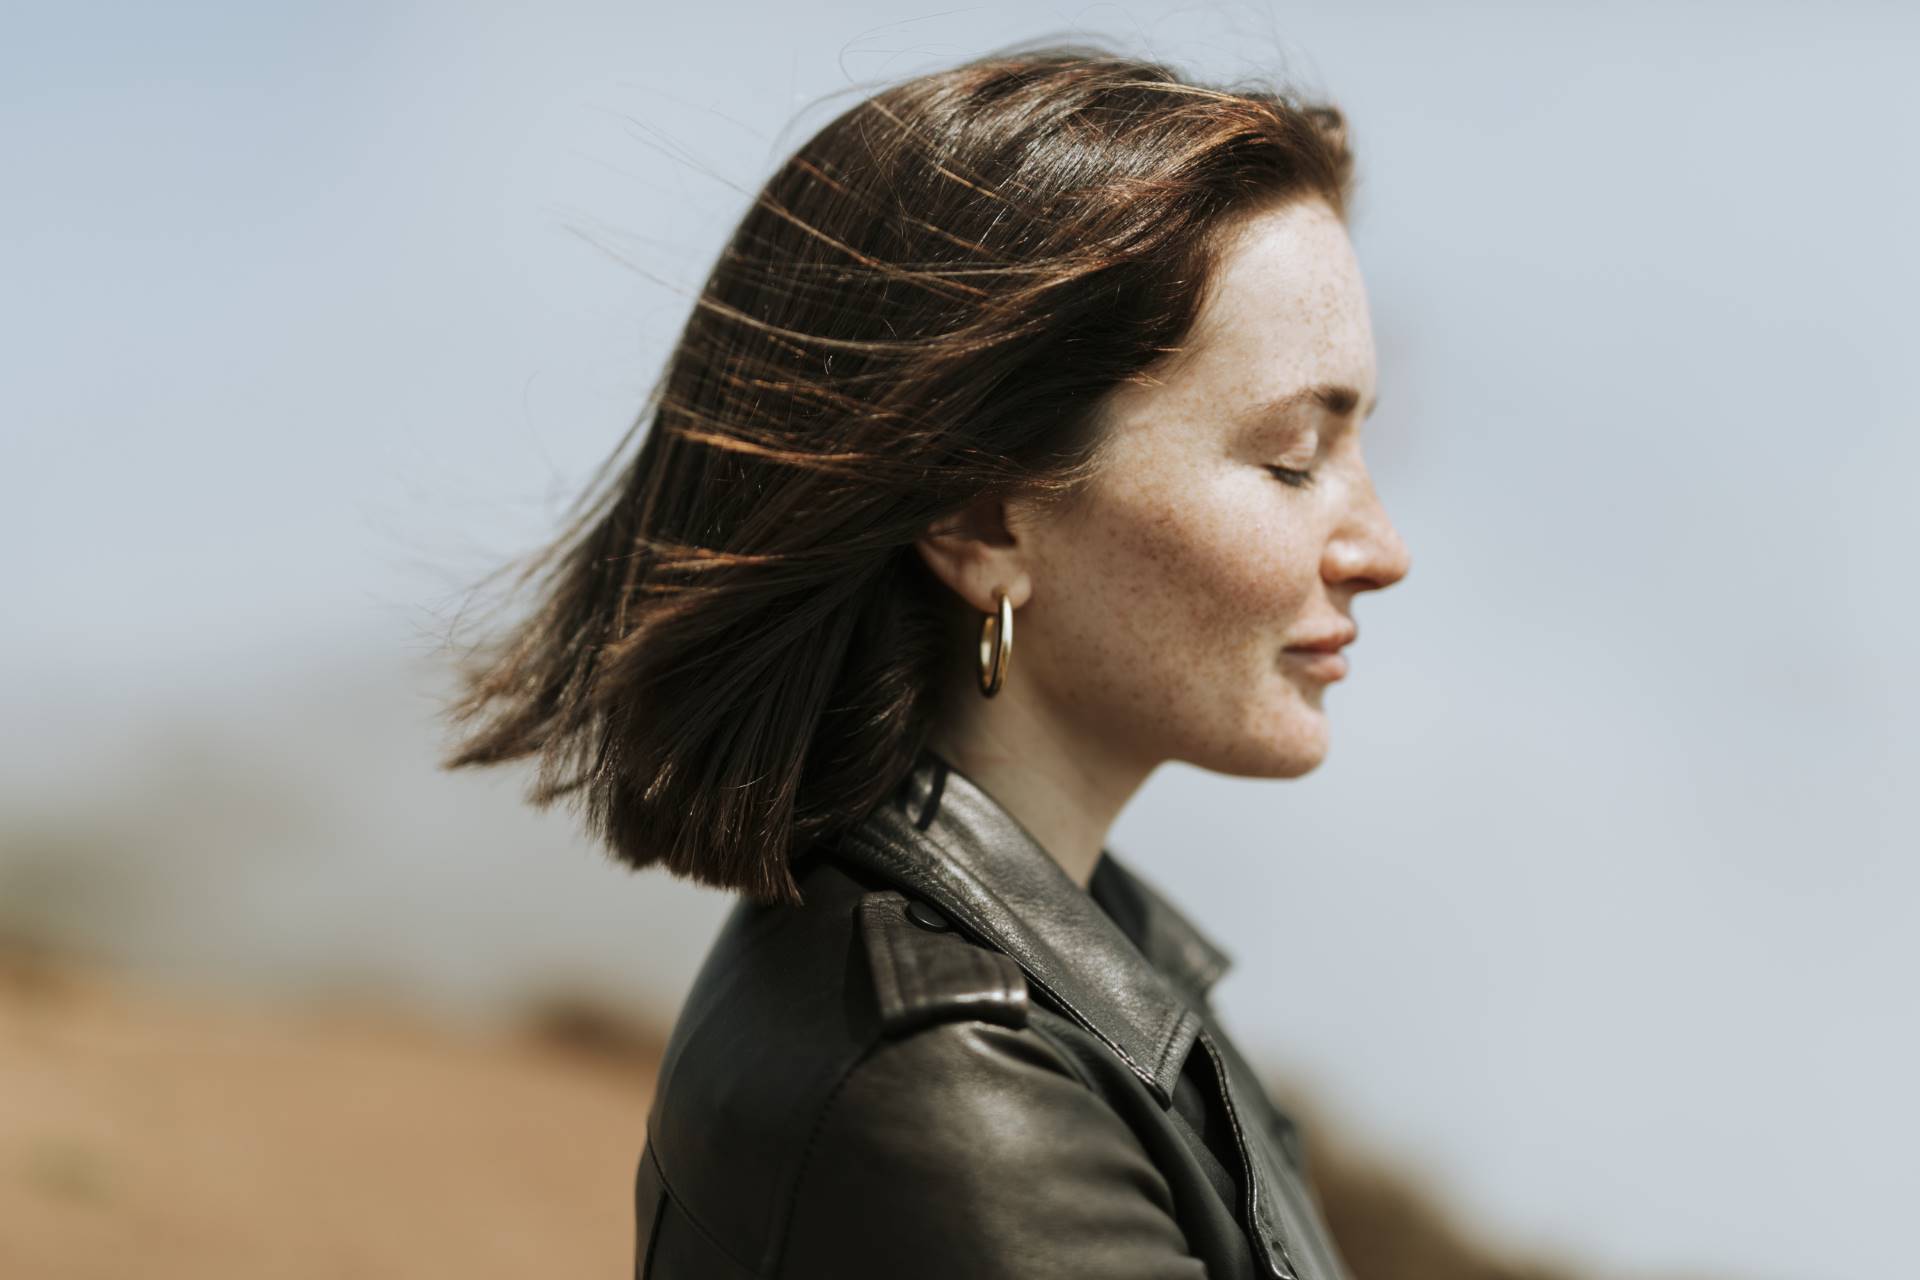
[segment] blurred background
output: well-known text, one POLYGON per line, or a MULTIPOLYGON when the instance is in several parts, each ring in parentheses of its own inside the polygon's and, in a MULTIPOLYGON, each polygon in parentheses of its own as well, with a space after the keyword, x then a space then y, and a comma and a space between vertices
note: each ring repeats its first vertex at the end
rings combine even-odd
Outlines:
POLYGON ((721 243, 763 177, 813 129, 878 85, 1032 36, 1089 37, 1217 79, 1274 77, 1346 110, 1362 173, 1352 228, 1372 297, 1382 386, 1369 463, 1418 569, 1395 590, 1361 601, 1352 675, 1328 695, 1335 744, 1323 768, 1289 784, 1164 768, 1123 816, 1110 842, 1236 954, 1217 1004, 1319 1144, 1330 1214, 1360 1276, 1821 1278, 1902 1274, 1920 1134, 1915 749, 1916 424, 1916 10, 1892 4, 1270 5, 440 4, 12 6, 0 26, 0 529, 7 550, 0 646, 0 1268, 5 1277, 618 1274, 630 1264, 630 1193, 657 1047, 729 898, 605 860, 566 814, 526 808, 523 774, 440 774, 441 641, 478 576, 543 540, 630 422, 721 243))

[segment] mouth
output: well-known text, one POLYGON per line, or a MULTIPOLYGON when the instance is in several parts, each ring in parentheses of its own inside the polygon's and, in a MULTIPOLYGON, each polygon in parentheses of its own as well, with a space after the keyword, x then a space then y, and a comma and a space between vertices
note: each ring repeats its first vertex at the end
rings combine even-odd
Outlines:
POLYGON ((1336 681, 1344 677, 1348 671, 1348 661, 1345 655, 1336 650, 1330 651, 1296 648, 1283 649, 1284 656, 1291 660, 1293 666, 1302 673, 1321 680, 1336 681))

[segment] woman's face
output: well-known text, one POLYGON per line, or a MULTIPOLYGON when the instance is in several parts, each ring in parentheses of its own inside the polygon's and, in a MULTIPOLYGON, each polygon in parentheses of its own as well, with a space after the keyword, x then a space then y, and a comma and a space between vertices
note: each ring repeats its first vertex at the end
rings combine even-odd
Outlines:
POLYGON ((1008 683, 1019 682, 1034 712, 1068 738, 1149 769, 1169 758, 1238 776, 1297 776, 1317 766, 1327 749, 1326 687, 1343 661, 1294 652, 1290 646, 1352 634, 1355 596, 1397 582, 1409 571, 1409 554, 1374 492, 1362 455, 1361 423, 1376 397, 1376 359, 1364 286, 1346 229, 1328 205, 1316 198, 1248 216, 1220 265, 1215 285, 1184 352, 1154 371, 1160 385, 1123 385, 1107 403, 1108 465, 1072 508, 1043 517, 1010 501, 1006 519, 1031 589, 1017 615, 1008 683))

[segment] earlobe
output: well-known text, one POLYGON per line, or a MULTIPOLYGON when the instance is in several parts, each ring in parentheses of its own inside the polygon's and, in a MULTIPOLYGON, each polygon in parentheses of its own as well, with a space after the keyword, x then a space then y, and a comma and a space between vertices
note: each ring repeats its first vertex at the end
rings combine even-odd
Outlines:
POLYGON ((1008 599, 1009 606, 1014 609, 1019 609, 1028 603, 1032 594, 1032 577, 1023 569, 1016 569, 1002 582, 996 584, 996 589, 1004 591, 1008 599))

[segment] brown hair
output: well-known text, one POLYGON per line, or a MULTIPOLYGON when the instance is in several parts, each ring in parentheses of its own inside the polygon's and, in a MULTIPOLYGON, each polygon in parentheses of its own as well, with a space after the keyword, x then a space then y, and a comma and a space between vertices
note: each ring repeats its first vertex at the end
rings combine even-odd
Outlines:
POLYGON ((582 793, 588 828, 619 858, 774 903, 801 900, 789 860, 829 840, 884 798, 924 744, 958 663, 971 663, 978 616, 939 582, 912 548, 931 523, 989 492, 1070 501, 1100 465, 1102 397, 1177 348, 1196 316, 1230 222, 1257 207, 1317 196, 1346 218, 1353 168, 1341 111, 1270 89, 1229 90, 1197 84, 1163 65, 1074 44, 989 55, 883 89, 827 123, 768 179, 721 254, 643 411, 580 499, 563 537, 527 561, 514 586, 538 580, 534 609, 460 662, 461 692, 447 713, 464 734, 443 768, 539 758, 531 804, 582 793), (615 476, 612 463, 650 421, 636 456, 615 476))

